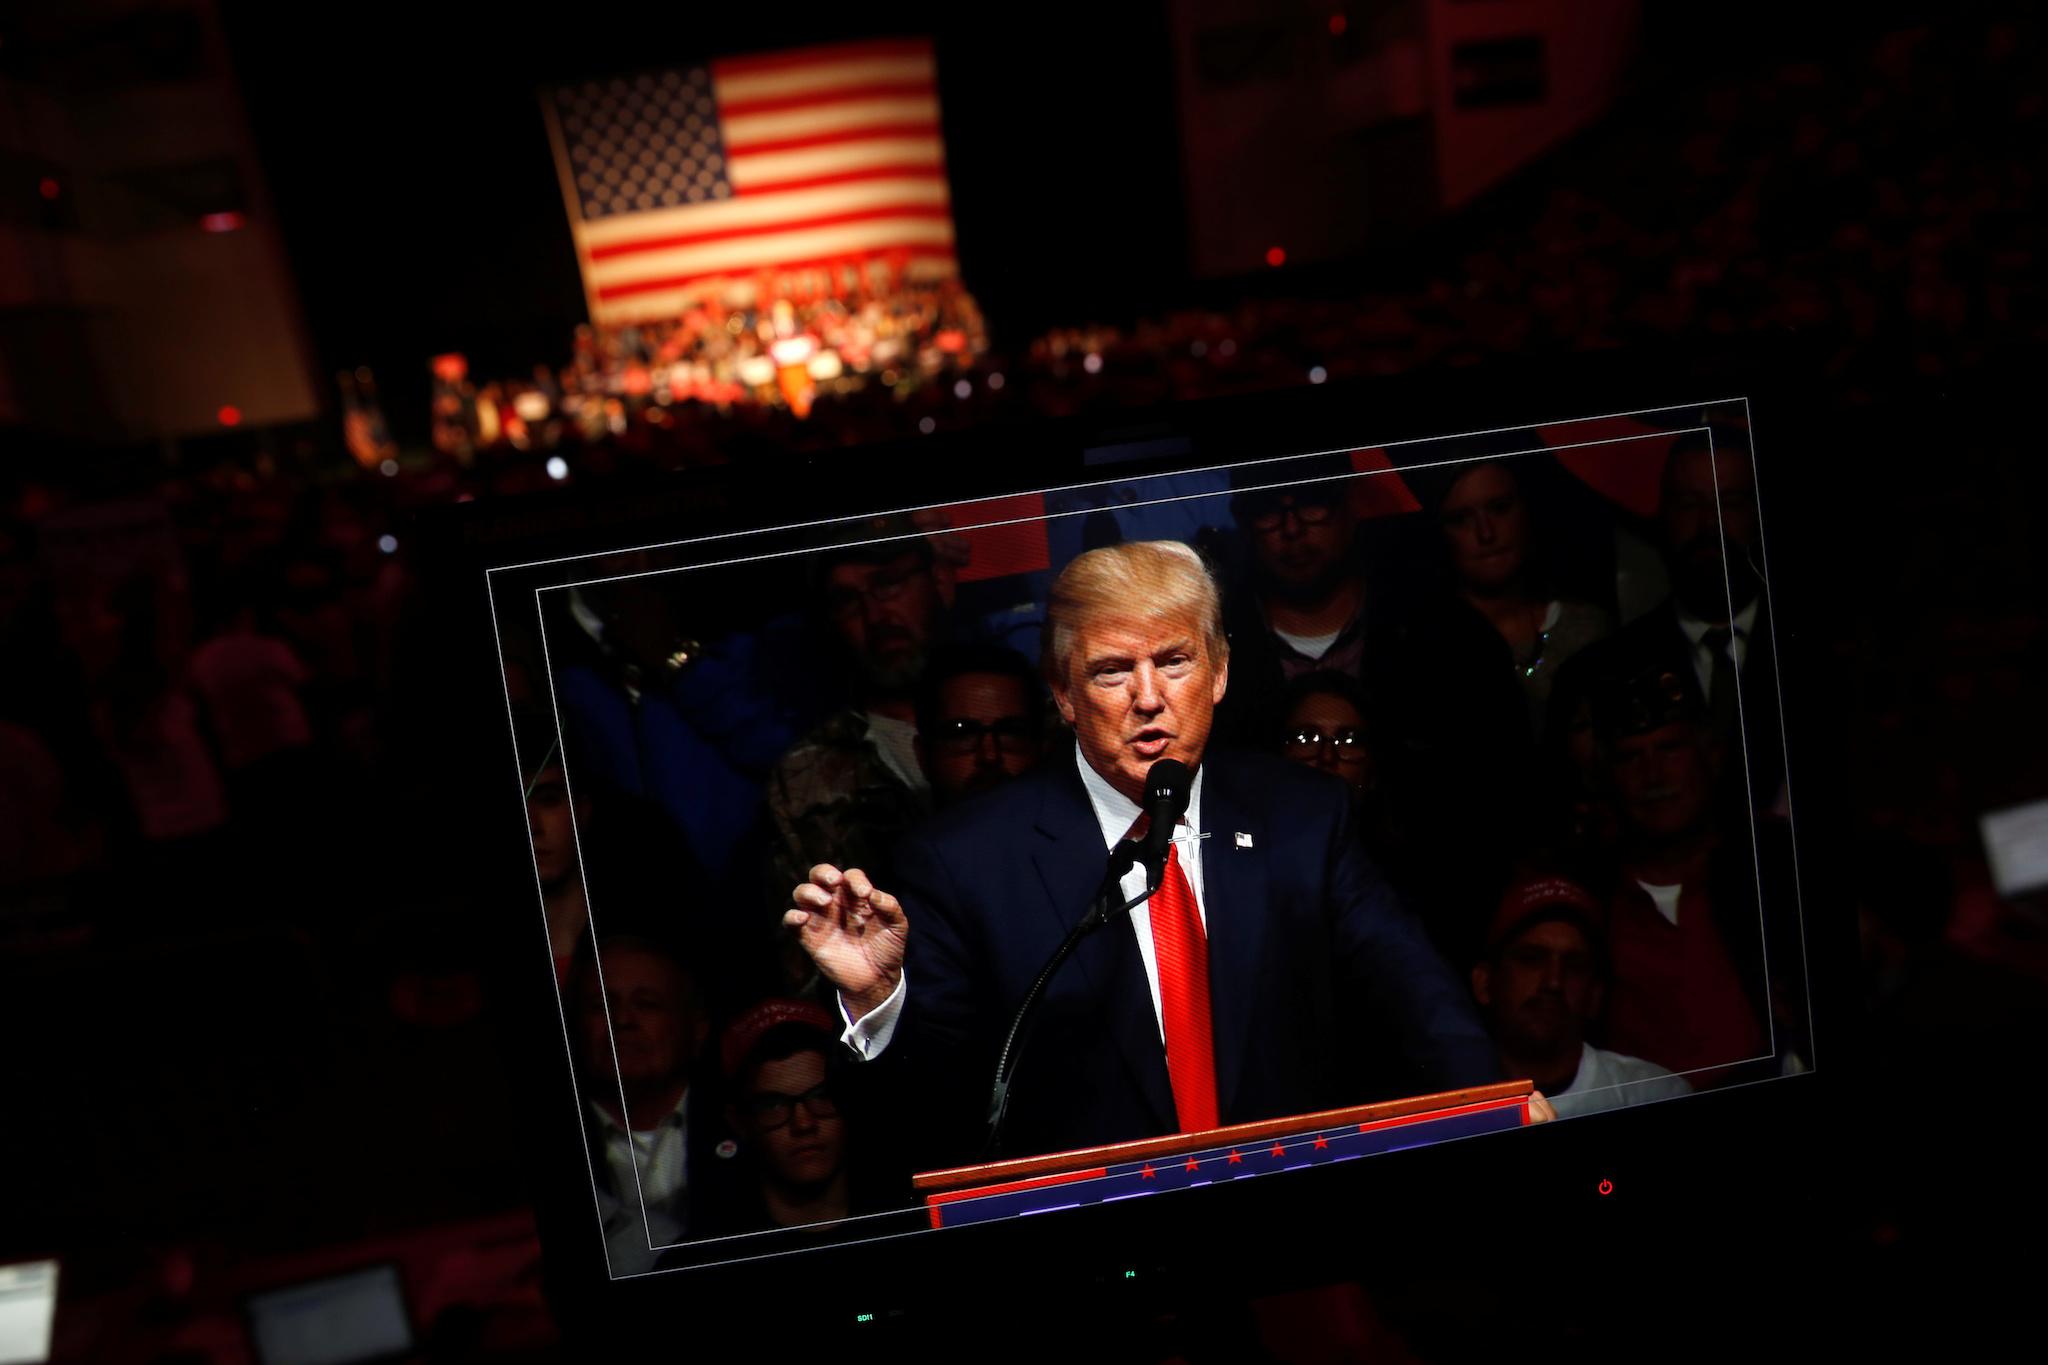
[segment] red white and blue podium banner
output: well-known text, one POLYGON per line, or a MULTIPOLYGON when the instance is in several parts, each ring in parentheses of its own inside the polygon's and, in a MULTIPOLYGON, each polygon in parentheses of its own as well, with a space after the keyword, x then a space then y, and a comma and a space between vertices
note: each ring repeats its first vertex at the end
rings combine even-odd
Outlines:
POLYGON ((917 1176, 933 1227, 952 1227, 1136 1199, 1291 1170, 1300 1170, 1519 1127, 1528 1122, 1529 1083, 1518 1082, 1385 1105, 1364 1106, 1060 1155, 917 1176))

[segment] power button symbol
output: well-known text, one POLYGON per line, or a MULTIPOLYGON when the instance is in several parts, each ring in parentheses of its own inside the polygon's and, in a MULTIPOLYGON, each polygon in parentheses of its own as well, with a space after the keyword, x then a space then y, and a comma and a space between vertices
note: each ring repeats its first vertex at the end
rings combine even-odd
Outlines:
POLYGON ((1612 1194, 1614 1187, 1612 1181, 1608 1179, 1602 1179, 1598 1185, 1598 1193, 1602 1196, 1607 1196, 1612 1194))

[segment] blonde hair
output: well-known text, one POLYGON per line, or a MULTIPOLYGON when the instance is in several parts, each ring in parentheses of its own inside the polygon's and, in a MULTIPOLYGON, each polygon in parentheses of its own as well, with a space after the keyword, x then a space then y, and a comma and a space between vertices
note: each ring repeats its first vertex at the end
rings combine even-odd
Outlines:
POLYGON ((1204 646, 1212 664, 1220 666, 1228 657, 1220 591, 1198 552, 1184 542, 1166 540, 1121 543, 1084 552, 1064 567, 1050 591, 1041 665, 1050 683, 1066 685, 1076 635, 1085 622, 1110 615, 1153 621, 1193 614, 1201 624, 1204 646))

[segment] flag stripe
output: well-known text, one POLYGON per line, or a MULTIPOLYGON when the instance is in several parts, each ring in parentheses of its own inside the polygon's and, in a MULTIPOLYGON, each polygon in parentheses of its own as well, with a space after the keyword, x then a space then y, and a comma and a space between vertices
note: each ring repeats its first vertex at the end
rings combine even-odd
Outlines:
POLYGON ((786 137, 747 144, 727 143, 727 155, 732 158, 806 149, 845 143, 888 138, 938 138, 939 128, 936 118, 926 120, 876 124, 868 127, 853 127, 819 135, 786 137))
POLYGON ((932 205, 894 203, 803 218, 778 218, 772 222, 741 225, 688 233, 681 233, 593 248, 590 253, 593 262, 625 256, 791 231, 798 231, 888 219, 927 219, 950 222, 950 209, 944 204, 932 205))
POLYGON ((920 96, 875 98, 847 101, 813 108, 726 118, 721 105, 722 135, 730 153, 737 154, 749 149, 749 145, 801 137, 814 138, 848 130, 922 123, 936 129, 939 111, 936 100, 930 93, 920 96))
POLYGON ((726 232, 731 229, 769 227, 828 214, 897 205, 944 209, 949 199, 943 177, 929 175, 910 179, 892 179, 761 196, 741 195, 712 204, 681 206, 607 218, 582 226, 577 239, 596 262, 644 249, 635 244, 726 232))
POLYGON ((592 266, 590 281, 599 298, 612 298, 656 287, 677 277, 723 271, 773 268, 788 260, 879 252, 901 247, 953 245, 953 226, 948 218, 937 216, 925 218, 893 217, 827 225, 681 247, 604 267, 592 266))
POLYGON ((943 147, 936 136, 913 138, 886 137, 844 141, 823 146, 751 155, 728 160, 728 176, 737 191, 751 193, 756 184, 855 170, 894 162, 940 168, 943 163, 943 147))
POLYGON ((777 180, 751 181, 742 187, 749 199, 760 196, 880 180, 899 181, 931 181, 942 188, 947 184, 942 169, 935 162, 920 164, 884 164, 856 169, 777 180))
MULTIPOLYGON (((592 319, 604 326, 673 317, 701 299, 707 287, 720 283, 746 279, 760 272, 756 270, 721 270, 686 278, 674 288, 593 303, 592 319)), ((922 280, 946 278, 958 275, 950 248, 910 248, 899 254, 908 277, 922 280)), ((784 261, 778 268, 792 272, 836 268, 856 258, 840 254, 806 261, 784 261)))
POLYGON ((729 72, 720 67, 714 68, 721 92, 733 100, 751 100, 799 93, 829 84, 857 84, 871 82, 920 80, 931 83, 935 78, 935 67, 929 53, 914 56, 845 60, 775 71, 748 74, 729 72))
POLYGON ((911 79, 836 86, 790 94, 748 99, 733 98, 724 86, 719 89, 721 114, 728 120, 750 116, 818 108, 826 105, 844 102, 935 97, 935 86, 929 76, 911 79))
POLYGON ((749 275, 765 269, 792 271, 832 267, 862 254, 885 255, 899 249, 909 259, 920 261, 953 262, 955 253, 949 244, 918 244, 886 249, 860 248, 823 251, 808 258, 778 258, 772 262, 747 262, 715 266, 598 290, 599 303, 610 303, 658 294, 664 291, 677 291, 680 299, 686 300, 688 287, 711 280, 749 275))
POLYGON ((930 41, 923 39, 899 39, 824 45, 810 48, 794 49, 756 56, 721 59, 713 64, 713 74, 721 79, 728 75, 748 75, 789 70, 802 67, 834 64, 853 59, 919 56, 929 59, 932 51, 930 41))

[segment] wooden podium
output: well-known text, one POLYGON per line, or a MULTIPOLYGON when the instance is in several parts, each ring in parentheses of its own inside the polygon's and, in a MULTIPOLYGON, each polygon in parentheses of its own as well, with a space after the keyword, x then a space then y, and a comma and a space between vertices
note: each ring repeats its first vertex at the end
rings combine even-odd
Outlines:
POLYGON ((957 1226, 1143 1197, 1162 1192, 1323 1165, 1528 1124, 1532 1082, 1523 1080, 1083 1149, 914 1175, 913 1188, 925 1200, 932 1227, 957 1226))

